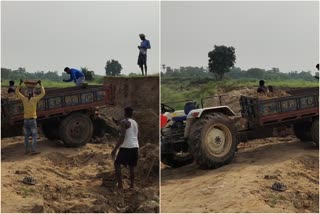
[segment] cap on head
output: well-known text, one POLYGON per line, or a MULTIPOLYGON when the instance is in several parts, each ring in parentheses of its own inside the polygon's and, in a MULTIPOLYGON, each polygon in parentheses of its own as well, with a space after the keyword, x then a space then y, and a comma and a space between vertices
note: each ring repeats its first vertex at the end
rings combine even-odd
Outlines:
POLYGON ((69 67, 65 67, 64 70, 66 72, 67 72, 71 69, 69 67))
POLYGON ((127 107, 123 110, 125 111, 125 116, 130 117, 132 117, 133 113, 133 109, 131 107, 127 107))

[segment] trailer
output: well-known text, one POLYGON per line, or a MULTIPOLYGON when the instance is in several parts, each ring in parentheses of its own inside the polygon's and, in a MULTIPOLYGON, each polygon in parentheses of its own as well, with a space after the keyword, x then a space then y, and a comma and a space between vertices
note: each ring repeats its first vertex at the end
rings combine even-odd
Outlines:
POLYGON ((292 96, 278 98, 266 100, 259 100, 256 98, 252 98, 244 96, 240 97, 241 113, 242 117, 247 119, 248 131, 262 130, 260 129, 268 130, 272 128, 284 126, 291 126, 293 129, 296 136, 303 141, 312 141, 318 145, 319 145, 318 127, 319 121, 319 93, 318 88, 311 88, 307 89, 301 89, 288 91, 292 96))
MULTIPOLYGON (((38 102, 37 109, 37 121, 42 130, 43 134, 49 139, 62 140, 67 147, 75 147, 85 145, 94 136, 100 136, 104 135, 105 129, 105 121, 101 118, 99 118, 99 107, 109 105, 113 105, 115 97, 113 85, 104 85, 102 86, 88 86, 87 88, 73 87, 54 89, 46 89, 46 95, 38 102)), ((22 134, 22 128, 24 119, 23 114, 23 105, 20 99, 15 100, 1 99, 1 137, 8 137, 22 134)))

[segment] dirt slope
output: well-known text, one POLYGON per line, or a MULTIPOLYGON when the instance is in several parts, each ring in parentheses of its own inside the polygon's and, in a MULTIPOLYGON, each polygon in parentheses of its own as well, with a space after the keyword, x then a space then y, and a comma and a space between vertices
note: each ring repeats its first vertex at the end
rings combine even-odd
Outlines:
POLYGON ((198 169, 197 165, 193 164, 181 168, 175 169, 162 165, 161 190, 161 212, 274 212, 319 212, 319 151, 311 144, 301 142, 293 136, 283 138, 270 138, 252 141, 245 144, 240 144, 238 153, 231 164, 225 166, 215 170, 204 170, 198 169), (282 182, 287 186, 287 190, 283 192, 276 192, 269 187, 276 181, 282 182))
POLYGON ((2 139, 1 152, 2 156, 1 175, 2 180, 1 187, 2 196, 1 201, 1 212, 117 212, 155 212, 159 210, 158 187, 158 165, 152 161, 154 159, 158 160, 158 149, 154 145, 148 144, 140 149, 140 159, 138 164, 136 180, 137 180, 137 186, 136 190, 128 190, 128 170, 123 168, 125 187, 125 191, 120 191, 115 188, 113 165, 113 161, 110 155, 115 142, 106 142, 102 144, 89 144, 80 148, 64 148, 55 141, 49 141, 44 138, 39 139, 39 149, 42 153, 36 156, 24 156, 23 137, 16 137, 2 139), (37 181, 36 185, 32 186, 24 184, 20 181, 26 176, 31 176, 37 181), (108 186, 102 186, 103 180, 105 180, 108 186))

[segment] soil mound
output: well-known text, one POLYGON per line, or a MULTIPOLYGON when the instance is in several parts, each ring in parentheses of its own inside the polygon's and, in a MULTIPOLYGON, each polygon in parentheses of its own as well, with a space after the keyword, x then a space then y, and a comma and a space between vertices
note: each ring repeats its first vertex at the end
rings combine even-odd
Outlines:
POLYGON ((115 119, 120 120, 124 118, 124 108, 129 106, 134 109, 134 113, 133 117, 137 122, 139 126, 140 135, 142 140, 141 145, 148 143, 154 143, 158 144, 159 140, 159 78, 155 76, 151 76, 149 77, 123 78, 124 77, 106 77, 104 81, 104 85, 113 89, 115 95, 112 99, 112 105, 108 106, 105 108, 101 109, 101 111, 106 117, 110 117, 115 119))

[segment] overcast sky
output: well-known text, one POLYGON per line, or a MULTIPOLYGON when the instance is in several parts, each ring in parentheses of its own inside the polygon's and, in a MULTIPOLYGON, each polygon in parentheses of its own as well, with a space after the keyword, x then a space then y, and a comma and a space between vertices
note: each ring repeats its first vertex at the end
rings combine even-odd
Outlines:
POLYGON ((287 72, 293 70, 305 70, 316 71, 315 65, 319 62, 319 2, 274 2, 161 2, 161 53, 162 63, 175 68, 182 66, 207 66, 208 62, 208 52, 214 49, 214 45, 223 45, 235 47, 236 57, 236 62, 235 66, 245 69, 256 67, 266 69, 277 67, 283 72, 287 72))
POLYGON ((137 46, 140 44, 139 33, 145 33, 147 38, 151 43, 151 50, 148 50, 148 59, 149 73, 159 73, 159 11, 160 3, 156 1, 152 2, 99 2, 1 2, 1 66, 8 68, 15 69, 19 67, 24 67, 29 71, 40 71, 57 70, 60 74, 66 66, 77 68, 87 66, 90 70, 94 70, 98 74, 104 74, 104 68, 107 60, 114 59, 119 61, 122 65, 123 69, 122 73, 141 73, 137 63, 138 50, 137 46))

